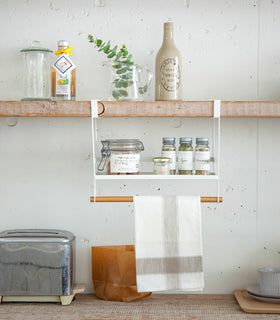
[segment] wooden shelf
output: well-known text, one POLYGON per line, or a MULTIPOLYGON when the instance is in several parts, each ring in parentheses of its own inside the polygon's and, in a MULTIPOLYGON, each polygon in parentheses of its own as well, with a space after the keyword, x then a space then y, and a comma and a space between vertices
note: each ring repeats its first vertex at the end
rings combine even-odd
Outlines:
MULTIPOLYGON (((213 101, 125 101, 121 102, 109 101, 102 101, 98 102, 99 117, 213 117, 213 101)), ((90 101, 0 101, 0 117, 90 117, 90 101)), ((280 117, 280 101, 221 101, 221 117, 280 117)))

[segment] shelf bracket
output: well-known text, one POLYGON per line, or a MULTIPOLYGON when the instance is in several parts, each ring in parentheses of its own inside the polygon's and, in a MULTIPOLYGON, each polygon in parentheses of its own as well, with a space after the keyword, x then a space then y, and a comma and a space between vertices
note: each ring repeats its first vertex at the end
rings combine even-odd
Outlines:
POLYGON ((220 118, 221 102, 221 100, 214 100, 214 116, 212 117, 216 118, 220 118))
POLYGON ((97 140, 97 127, 96 120, 98 117, 98 100, 91 100, 91 117, 92 137, 92 152, 93 172, 93 188, 94 200, 96 197, 96 164, 95 147, 97 140))
MULTIPOLYGON (((217 175, 219 176, 220 158, 220 120, 221 104, 221 100, 214 100, 214 110, 213 114, 214 122, 214 129, 215 127, 215 120, 217 119, 218 128, 216 129, 218 130, 217 137, 217 166, 216 171, 217 169, 217 175)), ((217 181, 217 203, 219 204, 220 197, 219 196, 220 191, 219 178, 217 181)))

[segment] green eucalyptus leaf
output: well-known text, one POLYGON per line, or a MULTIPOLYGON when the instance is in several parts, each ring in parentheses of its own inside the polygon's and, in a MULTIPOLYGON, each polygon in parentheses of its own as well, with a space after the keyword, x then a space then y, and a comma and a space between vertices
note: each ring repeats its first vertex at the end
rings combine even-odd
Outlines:
POLYGON ((100 47, 102 43, 102 40, 101 39, 97 39, 96 42, 97 47, 100 47))
POLYGON ((113 90, 112 92, 112 96, 117 100, 119 100, 120 95, 118 91, 113 90))
POLYGON ((125 73, 128 69, 127 67, 124 67, 116 71, 117 74, 121 74, 125 73))
POLYGON ((120 95, 121 96, 127 97, 128 96, 128 92, 125 90, 118 90, 118 92, 120 95))
POLYGON ((116 53, 118 46, 116 44, 112 50, 112 52, 115 52, 116 53))
POLYGON ((122 68, 122 64, 117 64, 116 67, 118 69, 122 68))
POLYGON ((115 56, 115 52, 112 52, 107 56, 109 59, 114 57, 115 56))
POLYGON ((111 52, 108 56, 108 58, 113 58, 116 54, 117 46, 115 46, 111 51, 111 52))
POLYGON ((131 79, 132 79, 133 76, 132 73, 126 73, 128 74, 121 75, 121 78, 126 80, 131 79))
POLYGON ((105 53, 109 53, 108 52, 110 48, 110 41, 108 41, 106 45, 103 49, 104 54, 105 53))
POLYGON ((127 88, 128 87, 128 83, 125 81, 121 81, 122 85, 123 88, 127 88))
POLYGON ((122 61, 122 63, 129 66, 134 65, 134 63, 130 61, 122 61))
POLYGON ((116 89, 117 88, 121 88, 122 86, 122 81, 116 81, 114 82, 115 84, 116 89))
POLYGON ((122 53, 120 52, 118 52, 115 60, 119 60, 122 55, 122 53))

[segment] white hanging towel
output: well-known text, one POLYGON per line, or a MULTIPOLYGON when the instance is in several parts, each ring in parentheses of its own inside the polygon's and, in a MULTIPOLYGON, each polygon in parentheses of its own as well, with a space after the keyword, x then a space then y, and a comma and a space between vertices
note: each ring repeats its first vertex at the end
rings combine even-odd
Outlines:
POLYGON ((204 286, 204 282, 202 266, 202 247, 201 224, 201 205, 199 196, 170 196, 166 197, 154 196, 134 196, 135 225, 135 244, 137 288, 138 292, 177 290, 195 291, 202 290, 204 286))

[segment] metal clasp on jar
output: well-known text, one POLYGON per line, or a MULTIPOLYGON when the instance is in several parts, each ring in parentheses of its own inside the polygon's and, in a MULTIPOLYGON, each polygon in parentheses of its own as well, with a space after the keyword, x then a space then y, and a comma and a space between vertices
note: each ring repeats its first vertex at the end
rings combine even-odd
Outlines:
POLYGON ((109 146, 109 141, 102 141, 102 146, 103 144, 101 151, 101 156, 102 156, 101 160, 98 165, 97 170, 99 171, 103 171, 107 162, 110 157, 111 153, 109 146))

